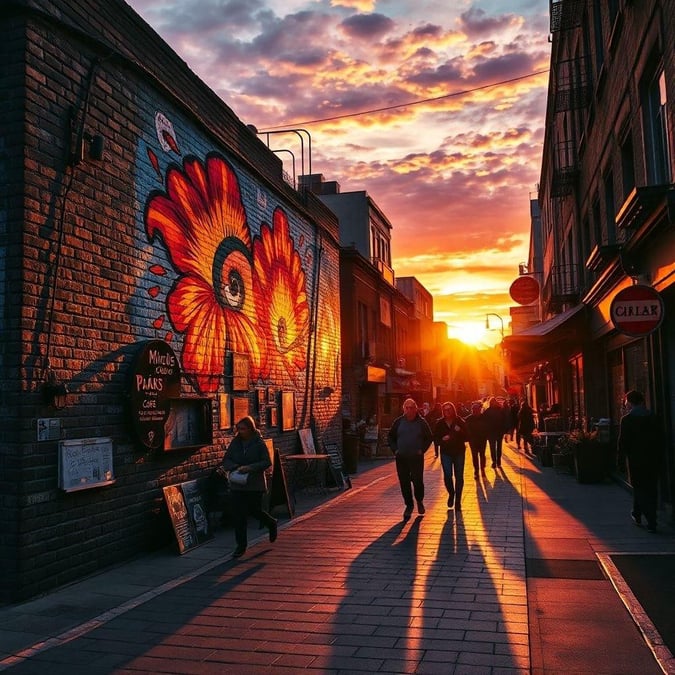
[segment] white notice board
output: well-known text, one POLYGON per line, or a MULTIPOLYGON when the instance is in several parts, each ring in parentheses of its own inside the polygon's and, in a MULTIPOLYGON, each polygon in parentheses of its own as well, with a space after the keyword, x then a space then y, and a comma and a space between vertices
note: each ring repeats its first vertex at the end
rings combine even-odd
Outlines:
POLYGON ((113 468, 113 444, 111 438, 89 438, 59 441, 58 476, 59 488, 69 492, 108 485, 115 483, 113 468))

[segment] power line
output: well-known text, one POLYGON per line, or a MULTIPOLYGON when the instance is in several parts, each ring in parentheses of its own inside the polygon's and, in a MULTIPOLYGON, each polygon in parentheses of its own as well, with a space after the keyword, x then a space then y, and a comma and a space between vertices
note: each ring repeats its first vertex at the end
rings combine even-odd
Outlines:
POLYGON ((399 108, 409 107, 450 98, 462 96, 471 93, 519 81, 549 72, 548 68, 520 76, 472 88, 435 97, 429 98, 383 107, 362 111, 329 117, 294 123, 269 127, 260 130, 261 133, 277 129, 305 126, 318 123, 343 119, 392 110, 399 108))

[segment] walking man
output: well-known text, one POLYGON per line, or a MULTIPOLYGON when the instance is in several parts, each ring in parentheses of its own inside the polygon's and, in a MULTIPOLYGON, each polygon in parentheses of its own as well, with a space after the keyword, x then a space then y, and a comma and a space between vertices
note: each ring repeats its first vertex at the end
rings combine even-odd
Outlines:
POLYGON ((428 424, 419 413, 417 404, 411 397, 403 402, 403 414, 394 420, 388 435, 389 445, 395 455, 396 469, 402 495, 405 505, 403 519, 408 520, 412 515, 414 503, 413 496, 416 501, 419 514, 425 514, 423 473, 424 469, 424 454, 432 442, 433 436, 428 424))
POLYGON ((632 518, 636 525, 641 525, 643 514, 646 519, 648 532, 657 532, 657 511, 658 477, 663 451, 663 445, 656 417, 646 408, 644 395, 640 392, 631 389, 625 396, 624 404, 627 412, 621 419, 618 441, 619 456, 627 460, 629 477, 633 490, 633 501, 632 518))

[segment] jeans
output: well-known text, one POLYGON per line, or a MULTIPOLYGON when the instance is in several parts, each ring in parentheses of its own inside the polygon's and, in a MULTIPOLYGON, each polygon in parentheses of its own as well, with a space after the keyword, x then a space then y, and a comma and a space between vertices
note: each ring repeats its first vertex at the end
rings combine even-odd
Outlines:
POLYGON ((482 442, 469 442, 472 458, 472 462, 475 475, 480 471, 484 473, 486 462, 486 445, 487 441, 483 440, 482 442))
POLYGON ((493 466, 501 467, 502 445, 502 435, 496 438, 489 438, 490 452, 493 466))
POLYGON ((460 508, 464 481, 465 453, 455 455, 441 454, 441 462, 445 486, 449 496, 449 504, 454 503, 455 508, 460 508))
POLYGON ((232 516, 234 528, 236 545, 238 549, 246 549, 247 545, 247 521, 249 516, 254 516, 268 528, 276 521, 269 513, 262 510, 262 500, 263 492, 258 491, 235 490, 234 488, 231 492, 231 498, 232 516))
POLYGON ((404 455, 396 454, 395 460, 397 474, 403 499, 406 506, 412 508, 414 503, 413 496, 418 503, 423 501, 424 497, 424 485, 423 480, 424 462, 424 458, 423 454, 415 455, 404 455))

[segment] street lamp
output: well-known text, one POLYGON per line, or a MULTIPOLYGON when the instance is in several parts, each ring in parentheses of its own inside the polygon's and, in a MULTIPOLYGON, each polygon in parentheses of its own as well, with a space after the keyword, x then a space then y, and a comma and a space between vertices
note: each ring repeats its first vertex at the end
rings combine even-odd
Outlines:
POLYGON ((502 341, 503 343, 504 337, 504 322, 501 316, 495 313, 487 313, 485 323, 486 330, 490 330, 490 326, 489 317, 492 316, 497 318, 500 322, 500 330, 502 341))

